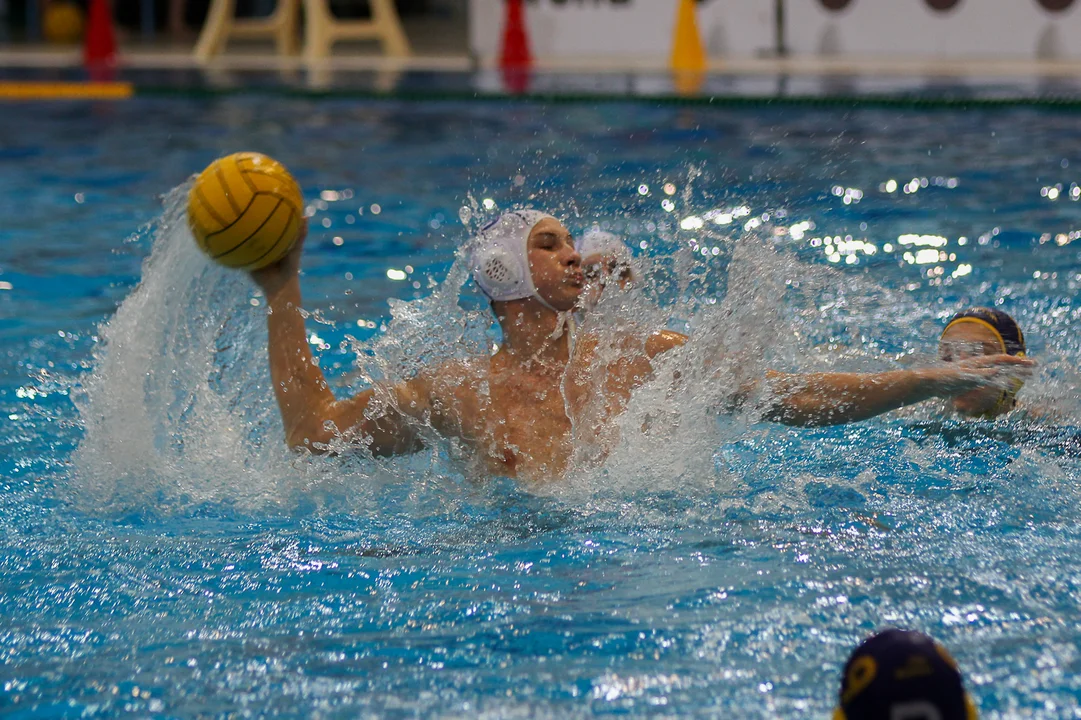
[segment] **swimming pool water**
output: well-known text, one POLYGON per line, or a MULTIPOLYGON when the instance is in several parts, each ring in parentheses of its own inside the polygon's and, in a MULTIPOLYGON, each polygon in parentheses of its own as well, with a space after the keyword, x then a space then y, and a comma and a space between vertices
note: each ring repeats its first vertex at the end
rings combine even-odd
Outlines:
POLYGON ((0 116, 0 363, 0 706, 8 716, 196 715, 581 717, 599 715, 798 717, 829 714, 842 662, 860 638, 886 623, 916 627, 942 640, 957 657, 985 717, 1081 717, 1077 384, 1081 213, 1077 114, 1036 109, 934 110, 670 107, 644 103, 572 104, 316 100, 267 96, 8 106, 0 116), (968 304, 996 304, 1018 316, 1040 368, 1021 399, 1056 411, 1054 419, 961 423, 929 407, 845 427, 807 430, 730 420, 672 430, 669 448, 629 441, 606 467, 540 488, 468 478, 440 451, 393 462, 291 458, 283 449, 265 371, 260 299, 242 277, 210 267, 187 245, 179 216, 162 214, 160 197, 219 155, 243 148, 271 153, 296 172, 314 212, 303 281, 314 338, 335 388, 354 386, 355 347, 393 351, 386 298, 427 301, 396 307, 393 330, 408 336, 402 356, 475 320, 484 303, 467 286, 459 315, 436 302, 464 232, 459 215, 522 202, 555 209, 576 231, 597 220, 626 235, 652 269, 651 319, 704 332, 719 329, 713 301, 733 311, 722 330, 779 369, 883 369, 929 358, 944 318, 968 304))

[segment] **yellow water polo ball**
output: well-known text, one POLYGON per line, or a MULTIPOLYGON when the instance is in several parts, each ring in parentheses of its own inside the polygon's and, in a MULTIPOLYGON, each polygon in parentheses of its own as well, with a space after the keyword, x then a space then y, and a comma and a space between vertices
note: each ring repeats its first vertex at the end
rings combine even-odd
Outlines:
POLYGON ((214 261, 231 268, 255 270, 274 263, 286 255, 298 239, 303 215, 303 198, 299 185, 282 164, 265 155, 243 151, 215 160, 196 178, 189 195, 188 212, 189 225, 199 247, 214 261))
POLYGON ((84 28, 84 19, 82 10, 75 3, 59 1, 46 4, 42 17, 42 33, 46 42, 54 44, 76 44, 82 39, 84 28))

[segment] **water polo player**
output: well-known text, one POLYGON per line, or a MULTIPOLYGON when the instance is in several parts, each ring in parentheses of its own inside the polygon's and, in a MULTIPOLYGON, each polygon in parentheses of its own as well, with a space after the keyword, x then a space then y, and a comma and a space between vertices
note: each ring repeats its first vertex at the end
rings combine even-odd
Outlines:
POLYGON ((637 273, 631 252, 627 245, 615 234, 594 227, 587 230, 576 241, 576 247, 581 257, 581 264, 588 286, 580 303, 587 307, 593 306, 598 302, 601 292, 611 282, 616 282, 621 289, 626 289, 628 285, 637 279, 637 273))
MULTIPOLYGON (((996 309, 977 307, 959 312, 948 322, 939 339, 939 356, 943 361, 952 362, 974 357, 1004 354, 1016 357, 1025 357, 1026 349, 1023 333, 1015 320, 1008 314, 996 309)), ((1004 387, 991 386, 977 389, 951 398, 951 405, 956 412, 966 417, 991 418, 1007 413, 1015 408, 1017 395, 1024 382, 1018 377, 1008 379, 1004 387)))
POLYGON ((889 720, 899 718, 914 720, 978 720, 977 708, 965 690, 961 674, 956 662, 944 647, 925 634, 913 630, 887 629, 863 641, 851 654, 843 670, 838 705, 833 714, 833 720, 889 720))
MULTIPOLYGON (((433 432, 459 440, 466 453, 487 473, 538 480, 559 477, 567 470, 581 425, 610 425, 625 407, 633 391, 651 380, 655 356, 684 344, 688 337, 664 329, 624 345, 618 357, 600 356, 597 339, 583 332, 572 342, 566 329, 570 314, 578 306, 586 281, 571 234, 555 217, 532 209, 507 212, 485 227, 472 242, 470 266, 475 282, 490 299, 503 339, 495 355, 448 361, 425 369, 407 381, 395 384, 381 383, 351 398, 336 400, 311 352, 303 320, 299 274, 303 237, 282 261, 250 274, 266 295, 270 370, 289 446, 323 453, 334 443, 364 444, 378 456, 418 450, 423 435, 433 432), (600 416, 593 412, 584 423, 585 408, 604 408, 600 416)), ((770 374, 760 382, 763 418, 792 425, 825 425, 865 419, 896 408, 935 397, 951 397, 1030 372, 1031 361, 1005 354, 974 357, 937 367, 869 374, 855 373, 770 374)))

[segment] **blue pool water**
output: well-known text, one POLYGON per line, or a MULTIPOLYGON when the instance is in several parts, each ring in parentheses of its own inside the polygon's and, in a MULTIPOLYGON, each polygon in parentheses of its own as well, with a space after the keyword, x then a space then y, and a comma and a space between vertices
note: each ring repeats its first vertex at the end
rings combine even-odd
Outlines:
POLYGON ((822 717, 832 708, 840 666, 855 642, 885 623, 933 633, 955 653, 985 717, 1081 717, 1081 521, 1078 341, 1081 228, 1078 115, 1039 109, 912 110, 564 104, 315 100, 271 96, 7 106, 0 116, 0 419, 0 711, 11 716, 150 716, 578 717, 610 714, 716 717, 822 717), (189 243, 172 189, 219 154, 244 148, 271 153, 295 171, 313 212, 303 284, 323 365, 339 392, 364 385, 357 376, 406 374, 425 355, 481 348, 487 328, 482 301, 464 280, 453 253, 467 233, 461 221, 521 202, 554 209, 575 232, 598 220, 629 237, 651 280, 631 304, 597 310, 692 331, 707 349, 723 344, 748 370, 885 369, 929 360, 944 319, 964 305, 994 303, 1018 316, 1040 367, 1021 399, 1050 417, 961 423, 931 405, 846 427, 799 430, 708 414, 709 387, 645 389, 630 412, 668 412, 659 440, 626 432, 612 460, 538 487, 470 477, 443 447, 401 460, 294 458, 285 452, 267 378, 261 299, 244 277, 209 266, 189 243))

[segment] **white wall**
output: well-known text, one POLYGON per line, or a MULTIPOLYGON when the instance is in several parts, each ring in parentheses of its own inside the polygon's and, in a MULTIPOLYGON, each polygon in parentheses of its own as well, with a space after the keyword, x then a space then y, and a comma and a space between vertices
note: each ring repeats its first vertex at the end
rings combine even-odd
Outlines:
MULTIPOLYGON (((795 56, 821 55, 916 59, 1081 59, 1081 0, 1064 12, 1048 12, 1035 0, 961 0, 950 12, 933 11, 924 0, 853 0, 840 12, 827 11, 819 0, 785 0, 785 43, 795 56)), ((598 63, 633 68, 664 68, 668 62, 678 0, 627 0, 624 4, 607 0, 525 0, 527 26, 534 55, 542 66, 598 63)), ((774 0, 709 0, 698 7, 699 28, 711 59, 747 58, 770 54, 775 47, 774 0)), ((491 63, 498 55, 503 24, 504 0, 469 0, 471 49, 484 62, 491 63)))
POLYGON ((1081 32, 1081 1, 1064 12, 1050 13, 1033 0, 962 0, 949 11, 942 12, 931 10, 923 0, 853 0, 844 10, 833 12, 826 10, 818 0, 786 0, 786 43, 792 54, 913 57, 933 59, 992 58, 1081 57, 1081 48, 1075 40, 1081 32))
MULTIPOLYGON (((575 60, 604 60, 642 67, 666 67, 670 53, 678 0, 628 0, 622 4, 606 0, 526 0, 526 21, 533 54, 541 64, 573 64, 575 60)), ((698 8, 699 30, 711 56, 752 56, 774 48, 774 16, 772 0, 711 0, 698 8)), ((503 24, 504 0, 470 0, 470 42, 472 50, 484 61, 490 62, 498 56, 503 24)))

